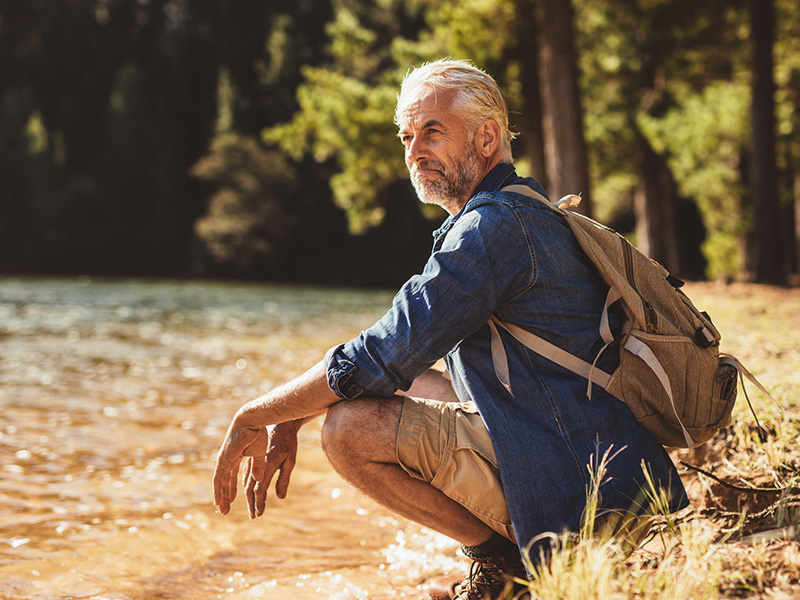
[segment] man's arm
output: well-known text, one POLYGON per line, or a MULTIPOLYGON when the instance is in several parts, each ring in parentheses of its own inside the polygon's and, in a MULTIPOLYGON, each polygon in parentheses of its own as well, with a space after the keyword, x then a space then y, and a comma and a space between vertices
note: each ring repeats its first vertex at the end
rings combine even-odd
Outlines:
POLYGON ((263 479, 266 469, 263 458, 267 453, 269 442, 266 426, 280 423, 297 422, 297 428, 309 418, 326 411, 328 407, 341 399, 328 388, 325 369, 321 361, 301 376, 263 396, 242 406, 233 418, 217 457, 213 480, 213 491, 214 503, 221 514, 227 514, 236 495, 239 468, 243 458, 252 457, 249 466, 251 477, 259 482, 263 479))

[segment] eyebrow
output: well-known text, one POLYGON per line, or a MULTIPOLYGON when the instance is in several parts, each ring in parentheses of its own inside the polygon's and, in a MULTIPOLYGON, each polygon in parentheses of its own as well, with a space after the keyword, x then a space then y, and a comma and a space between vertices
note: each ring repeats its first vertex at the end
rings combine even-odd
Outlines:
MULTIPOLYGON (((435 119, 430 119, 424 123, 420 129, 427 129, 431 127, 437 127, 442 128, 443 124, 439 121, 435 119)), ((403 128, 398 131, 397 137, 401 137, 409 132, 407 128, 403 128)))

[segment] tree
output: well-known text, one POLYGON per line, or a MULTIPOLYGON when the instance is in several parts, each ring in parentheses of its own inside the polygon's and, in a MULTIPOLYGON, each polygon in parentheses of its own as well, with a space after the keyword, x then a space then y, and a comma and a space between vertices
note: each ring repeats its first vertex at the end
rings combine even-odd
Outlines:
POLYGON ((542 184, 545 189, 549 188, 547 172, 543 125, 542 102, 540 87, 541 76, 540 72, 539 47, 540 29, 536 14, 536 0, 515 0, 515 16, 516 26, 512 42, 507 49, 505 63, 517 61, 521 91, 521 112, 520 129, 521 135, 518 142, 524 149, 524 155, 530 164, 530 169, 534 177, 542 184))
MULTIPOLYGON (((297 89, 298 110, 290 121, 264 131, 265 142, 279 145, 294 161, 310 155, 318 162, 334 161, 340 170, 330 180, 334 201, 347 215, 351 231, 359 235, 382 222, 389 197, 385 195, 392 183, 407 176, 392 119, 398 86, 404 71, 396 67, 392 58, 391 42, 416 19, 414 8, 395 0, 376 4, 360 0, 346 0, 338 5, 334 18, 327 28, 331 55, 324 65, 303 68, 303 82, 297 89)), ((409 185, 409 204, 413 204, 409 185)))
POLYGON ((214 94, 217 64, 214 55, 213 24, 217 22, 216 1, 196 0, 190 3, 166 0, 103 2, 76 0, 69 2, 4 3, 0 17, 1 61, 6 78, 0 92, 1 104, 10 109, 9 99, 24 99, 24 106, 13 101, 17 131, 28 132, 33 141, 21 156, 18 148, 14 158, 0 159, 0 176, 5 178, 8 164, 23 162, 24 183, 17 172, 14 186, 23 193, 8 202, 25 204, 25 211, 0 209, 13 220, 18 232, 16 247, 4 256, 5 269, 69 272, 144 273, 172 273, 184 268, 191 256, 197 182, 189 179, 188 168, 203 152, 208 142, 215 112, 214 94))
POLYGON ((541 83, 544 111, 543 125, 545 144, 547 176, 551 193, 558 197, 570 193, 582 193, 581 211, 587 214, 592 213, 591 190, 589 179, 586 147, 583 126, 583 113, 579 91, 579 76, 574 43, 572 0, 540 0, 540 37, 541 83))
POLYGON ((273 271, 288 259, 285 250, 297 227, 298 214, 291 208, 300 192, 294 169, 278 151, 266 152, 255 138, 244 138, 230 132, 216 137, 208 154, 193 167, 193 175, 214 183, 216 190, 209 202, 209 213, 196 223, 197 233, 207 244, 213 256, 222 262, 232 262, 242 269, 250 269, 256 264, 264 265, 273 271))
POLYGON ((754 205, 753 258, 753 277, 756 281, 778 283, 784 279, 783 256, 781 252, 778 216, 778 175, 776 163, 776 149, 775 88, 773 55, 775 20, 774 0, 749 0, 752 45, 751 122, 752 145, 751 156, 752 173, 751 186, 754 205))
MULTIPOLYGON (((703 93, 717 81, 742 81, 746 74, 742 12, 736 2, 677 0, 668 3, 650 0, 587 0, 580 2, 577 20, 584 78, 583 95, 587 102, 587 133, 592 151, 593 180, 597 182, 594 198, 599 218, 625 226, 623 215, 631 209, 635 215, 637 245, 676 274, 686 277, 704 276, 705 261, 710 275, 736 277, 739 271, 743 233, 740 221, 733 227, 730 220, 747 218, 741 207, 740 155, 744 150, 746 136, 735 97, 721 96, 722 106, 702 106, 699 113, 688 113, 682 108, 719 100, 717 93, 703 93), (696 251, 706 228, 709 236, 703 257, 696 251), (721 146, 712 147, 710 140, 723 140, 721 146)), ((727 91, 740 90, 734 84, 727 91)))
POLYGON ((638 151, 637 164, 638 177, 634 194, 634 213, 636 220, 636 238, 639 249, 647 256, 657 261, 672 273, 682 274, 687 269, 680 264, 675 224, 675 201, 677 194, 676 186, 663 154, 656 152, 647 138, 637 128, 636 135, 636 146, 638 151))

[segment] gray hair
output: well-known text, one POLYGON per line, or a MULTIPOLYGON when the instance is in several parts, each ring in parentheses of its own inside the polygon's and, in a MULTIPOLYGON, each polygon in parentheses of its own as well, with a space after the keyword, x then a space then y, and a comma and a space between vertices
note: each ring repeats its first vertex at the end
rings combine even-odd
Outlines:
POLYGON ((398 96, 394 122, 399 125, 402 111, 409 99, 418 88, 425 86, 437 92, 454 90, 456 94, 453 103, 453 108, 467 123, 473 136, 479 125, 489 118, 495 120, 501 129, 502 134, 500 142, 501 161, 512 162, 511 142, 516 136, 509 128, 509 121, 507 105, 497 84, 492 77, 466 60, 440 59, 409 71, 404 78, 398 96))

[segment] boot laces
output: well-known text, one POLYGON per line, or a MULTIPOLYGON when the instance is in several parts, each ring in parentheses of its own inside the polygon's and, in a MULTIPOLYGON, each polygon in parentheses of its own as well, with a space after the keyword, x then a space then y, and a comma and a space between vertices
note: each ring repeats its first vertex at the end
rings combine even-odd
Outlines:
POLYGON ((476 560, 472 562, 468 576, 456 589, 456 595, 453 600, 482 600, 486 598, 496 598, 495 594, 501 593, 505 590, 508 578, 505 574, 501 565, 493 561, 480 561, 476 560))

